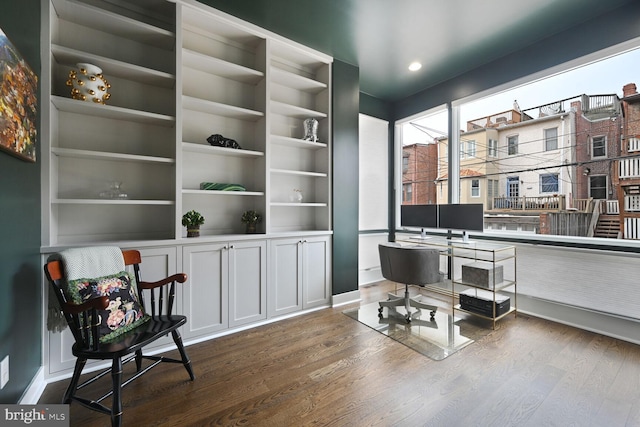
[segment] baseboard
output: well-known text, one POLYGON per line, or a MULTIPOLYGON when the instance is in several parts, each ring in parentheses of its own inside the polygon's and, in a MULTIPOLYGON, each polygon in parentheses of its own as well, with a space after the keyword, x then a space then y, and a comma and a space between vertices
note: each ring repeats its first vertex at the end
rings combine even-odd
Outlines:
POLYGON ((44 367, 41 366, 36 373, 31 382, 25 391, 18 403, 21 404, 37 404, 46 387, 47 383, 44 376, 44 367))
POLYGON ((598 312, 594 310, 568 305, 533 297, 517 294, 517 307, 519 312, 585 330, 636 344, 640 344, 640 321, 638 320, 614 315, 609 313, 598 312))
POLYGON ((347 292, 340 294, 332 296, 332 307, 336 307, 349 304, 354 303, 361 301, 360 290, 354 290, 356 291, 347 292))

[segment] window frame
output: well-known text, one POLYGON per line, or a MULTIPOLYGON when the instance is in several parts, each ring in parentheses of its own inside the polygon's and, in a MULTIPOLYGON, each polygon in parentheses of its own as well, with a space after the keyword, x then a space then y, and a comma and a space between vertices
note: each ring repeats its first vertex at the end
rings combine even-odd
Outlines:
POLYGON ((494 139, 489 138, 488 141, 487 157, 497 158, 498 156, 498 141, 494 139))
POLYGON ((553 151, 558 150, 558 127, 555 127, 551 128, 547 128, 543 130, 544 134, 544 151, 553 151), (551 137, 547 136, 549 131, 553 131, 555 132, 555 136, 551 137), (549 148, 549 143, 551 142, 555 143, 553 148, 549 148))
POLYGON ((408 202, 412 202, 413 200, 412 194, 413 196, 412 187, 412 183, 403 183, 402 186, 402 203, 408 202))
POLYGON ((558 194, 560 191, 560 184, 559 173, 545 173, 539 175, 539 194, 558 194), (555 185, 555 190, 545 191, 544 189, 545 185, 547 186, 551 185, 555 185), (545 178, 555 178, 555 183, 547 183, 543 182, 545 178))
POLYGON ((506 137, 507 141, 507 154, 508 156, 517 155, 518 153, 518 135, 511 135, 506 137))
POLYGON ((592 198, 596 199, 593 195, 593 188, 592 183, 594 179, 599 178, 604 178, 604 186, 602 187, 595 187, 599 189, 601 188, 604 193, 604 197, 598 200, 606 200, 608 196, 608 186, 609 176, 607 175, 601 174, 603 175, 591 175, 590 174, 588 183, 589 197, 594 197, 592 198))
POLYGON ((470 197, 473 198, 477 198, 481 197, 480 179, 478 178, 472 178, 470 181, 470 197), (478 194, 474 194, 474 190, 476 190, 475 192, 478 194), (474 183, 478 185, 474 186, 474 183))
POLYGON ((591 137, 591 146, 590 144, 591 152, 591 157, 594 158, 606 158, 607 156, 607 140, 606 135, 597 135, 591 137), (596 139, 601 140, 602 140, 602 145, 597 149, 602 149, 603 153, 602 155, 597 155, 595 154, 596 150, 596 146, 595 145, 596 139))
POLYGON ((476 150, 477 144, 475 140, 468 140, 466 141, 467 149, 466 153, 466 158, 475 158, 477 149, 476 150))

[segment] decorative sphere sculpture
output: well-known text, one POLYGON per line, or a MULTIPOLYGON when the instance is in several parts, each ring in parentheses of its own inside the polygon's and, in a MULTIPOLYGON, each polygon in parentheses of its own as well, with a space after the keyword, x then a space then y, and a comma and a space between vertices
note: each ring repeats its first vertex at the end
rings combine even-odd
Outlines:
POLYGON ((77 69, 72 69, 69 73, 69 77, 66 83, 67 86, 71 87, 71 95, 73 99, 92 102, 100 104, 104 104, 111 96, 108 92, 111 86, 102 75, 102 69, 95 65, 86 63, 76 63, 77 69))

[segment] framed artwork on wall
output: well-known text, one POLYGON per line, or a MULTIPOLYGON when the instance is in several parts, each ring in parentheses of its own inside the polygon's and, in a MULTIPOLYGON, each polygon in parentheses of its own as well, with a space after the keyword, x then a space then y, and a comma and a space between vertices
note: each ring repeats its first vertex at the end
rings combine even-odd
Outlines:
POLYGON ((37 110, 37 76, 32 70, 0 28, 0 150, 30 162, 36 162, 37 110))

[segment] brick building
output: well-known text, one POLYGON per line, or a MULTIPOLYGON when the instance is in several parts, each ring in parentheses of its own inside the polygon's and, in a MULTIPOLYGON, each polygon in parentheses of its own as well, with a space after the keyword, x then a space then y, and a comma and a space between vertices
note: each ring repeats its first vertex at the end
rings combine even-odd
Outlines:
POLYGON ((402 163, 402 204, 436 204, 436 186, 435 181, 437 177, 437 157, 438 155, 437 144, 427 144, 417 143, 403 146, 402 163))
POLYGON ((615 163, 611 160, 621 156, 621 146, 620 142, 622 119, 619 98, 615 94, 611 95, 582 96, 579 101, 572 102, 571 107, 576 111, 575 120, 576 174, 575 181, 576 185, 574 197, 578 199, 616 199, 617 195, 614 187, 615 163))

